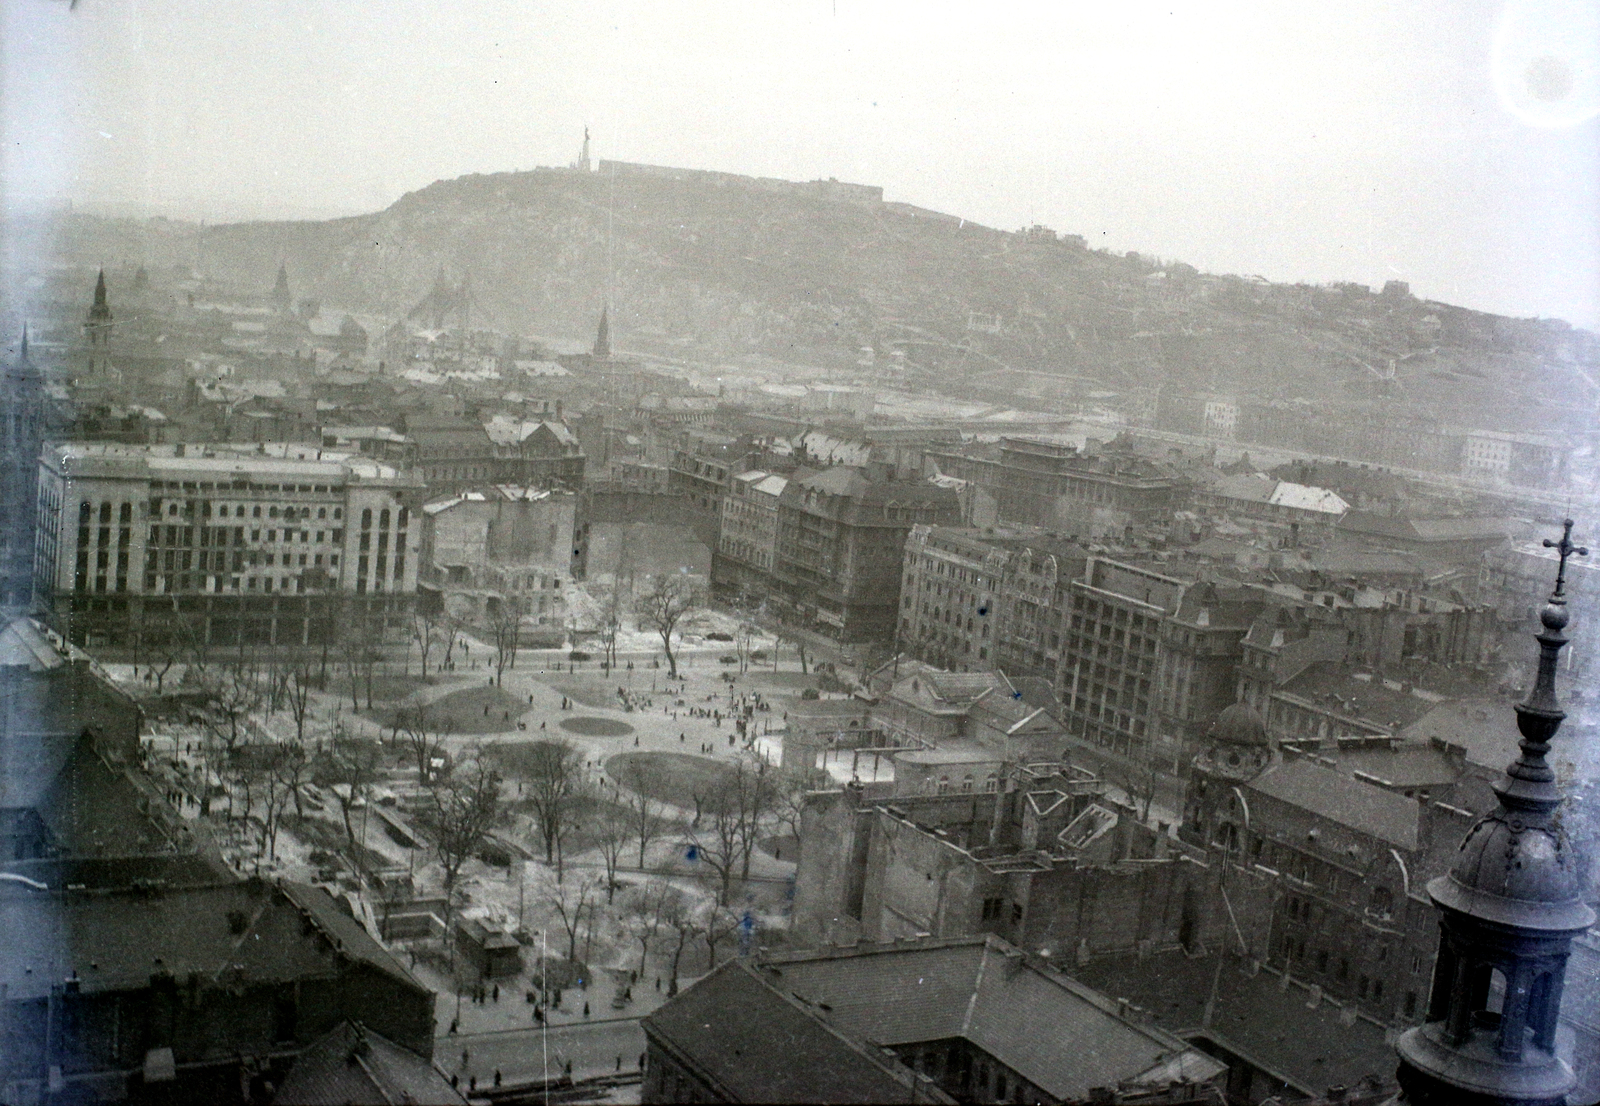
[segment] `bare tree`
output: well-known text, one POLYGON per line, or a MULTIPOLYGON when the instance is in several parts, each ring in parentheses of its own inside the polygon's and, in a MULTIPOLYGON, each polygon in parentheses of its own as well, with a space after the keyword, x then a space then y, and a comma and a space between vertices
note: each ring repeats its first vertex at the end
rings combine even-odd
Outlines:
POLYGON ((622 624, 621 611, 621 594, 620 583, 614 581, 607 597, 600 621, 600 637, 606 670, 614 669, 617 664, 617 643, 622 624))
POLYGON ((444 656, 441 667, 446 669, 452 664, 454 651, 461 638, 461 627, 459 621, 447 614, 438 619, 438 632, 444 645, 444 656))
POLYGON ((622 853, 631 842, 632 823, 630 808, 619 803, 601 800, 598 809, 597 843, 605 866, 606 876, 606 897, 608 904, 613 901, 616 884, 616 875, 622 853))
POLYGON ((526 761, 526 796, 534 812, 534 821, 543 841, 547 864, 555 863, 558 883, 564 875, 563 840, 572 827, 573 813, 583 788, 583 753, 570 743, 563 741, 544 741, 530 747, 526 761))
POLYGON ((490 619, 490 626, 494 641, 497 684, 503 685, 503 674, 507 667, 514 667, 525 609, 525 604, 521 598, 514 596, 505 596, 498 602, 490 619))
POLYGON ((734 780, 721 785, 713 792, 696 796, 709 818, 709 826, 693 834, 698 857, 715 876, 718 902, 727 905, 734 877, 748 879, 752 852, 759 838, 765 817, 772 807, 775 789, 764 762, 748 757, 740 757, 735 763, 734 780))
POLYGON ((586 916, 592 916, 597 905, 598 891, 597 880, 586 874, 571 881, 558 882, 550 897, 551 906, 559 920, 568 938, 568 960, 573 963, 577 962, 576 951, 578 934, 586 916))
POLYGON ((344 734, 342 726, 337 726, 327 754, 316 768, 318 782, 328 787, 339 806, 348 841, 352 849, 357 842, 353 824, 353 811, 364 805, 375 780, 380 760, 379 750, 373 741, 344 734))
POLYGON ((251 673, 238 664, 221 668, 209 668, 193 672, 193 682, 206 698, 206 724, 213 737, 220 741, 230 757, 246 733, 248 716, 260 706, 262 698, 258 684, 251 673))
POLYGON ((774 785, 772 801, 772 812, 777 825, 798 841, 801 839, 802 824, 807 790, 803 783, 792 781, 774 785))
POLYGON ((304 819, 303 790, 312 772, 313 764, 302 743, 279 746, 280 752, 273 758, 272 769, 275 780, 284 789, 294 804, 297 817, 304 819))
POLYGON ((447 896, 452 892, 465 861, 482 849, 490 832, 502 819, 504 814, 500 792, 501 778, 479 752, 474 752, 452 766, 449 772, 436 777, 430 782, 428 818, 436 852, 442 868, 447 896))
POLYGON ((715 969, 717 959, 717 948, 723 941, 732 937, 739 930, 742 920, 741 914, 727 907, 712 903, 701 918, 701 933, 707 944, 709 968, 715 969))
POLYGON ((433 773, 433 761, 441 756, 444 750, 444 733, 430 730, 425 703, 409 708, 403 708, 396 714, 395 727, 398 733, 403 733, 405 741, 417 765, 419 783, 426 785, 433 773))
POLYGON ((311 696, 314 680, 307 664, 301 663, 291 672, 284 693, 287 705, 295 724, 297 743, 304 744, 306 727, 311 715, 312 701, 311 696))
POLYGON ((647 770, 637 762, 625 762, 626 766, 619 772, 619 783, 632 792, 625 800, 632 837, 638 848, 638 868, 644 869, 647 849, 650 843, 660 837, 665 830, 664 803, 650 797, 646 784, 647 770))
POLYGON ((741 675, 748 672, 750 665, 750 657, 752 641, 756 634, 758 628, 751 622, 746 620, 741 622, 736 633, 736 643, 741 675))
POLYGON ((439 644, 444 629, 440 617, 432 613, 419 612, 413 616, 412 637, 417 644, 421 660, 422 674, 426 678, 428 670, 428 659, 435 646, 439 644))
POLYGON ((300 792, 308 767, 308 761, 303 747, 297 743, 274 745, 265 757, 266 797, 264 824, 269 857, 276 860, 276 843, 282 814, 291 801, 295 804, 298 816, 303 817, 300 792))
POLYGON ((677 679, 676 657, 672 647, 672 637, 681 619, 700 602, 699 588, 694 580, 687 575, 662 573, 652 578, 650 588, 638 598, 637 613, 642 626, 648 626, 660 635, 669 668, 669 678, 677 679))
POLYGON ((678 994, 678 980, 683 952, 691 939, 702 931, 701 918, 705 907, 696 903, 676 887, 673 894, 665 898, 661 912, 664 924, 676 934, 676 941, 673 952, 669 974, 668 998, 678 994))
POLYGON ((639 944, 641 952, 640 969, 641 978, 647 971, 650 945, 665 923, 670 901, 682 893, 664 880, 652 880, 630 889, 625 903, 629 915, 627 927, 639 944))
POLYGON ((784 641, 788 641, 794 646, 801 668, 802 674, 808 674, 809 670, 808 665, 807 644, 800 631, 785 624, 781 624, 775 632, 775 637, 773 659, 775 672, 778 666, 778 644, 784 641))
POLYGON ((147 660, 146 669, 156 678, 156 695, 164 695, 164 680, 176 663, 192 649, 190 627, 179 615, 176 596, 146 599, 142 617, 141 638, 153 663, 147 660))

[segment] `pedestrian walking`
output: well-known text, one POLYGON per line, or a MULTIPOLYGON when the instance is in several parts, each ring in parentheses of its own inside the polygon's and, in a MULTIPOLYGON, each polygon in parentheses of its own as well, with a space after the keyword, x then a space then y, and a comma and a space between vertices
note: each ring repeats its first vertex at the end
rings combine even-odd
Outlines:
POLYGON ((461 1057, 461 1066, 464 1070, 469 1063, 470 1057, 470 1053, 469 1049, 464 1048, 461 1057))

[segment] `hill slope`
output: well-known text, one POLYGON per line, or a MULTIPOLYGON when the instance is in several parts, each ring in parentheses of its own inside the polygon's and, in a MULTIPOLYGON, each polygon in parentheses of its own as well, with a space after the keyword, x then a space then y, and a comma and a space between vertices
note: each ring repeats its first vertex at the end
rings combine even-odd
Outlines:
POLYGON ((614 339, 624 348, 670 350, 713 360, 758 353, 789 361, 850 367, 869 346, 880 361, 897 350, 926 381, 1008 389, 1101 389, 1121 392, 1212 391, 1320 402, 1402 405, 1452 421, 1511 429, 1543 427, 1593 411, 1600 373, 1600 342, 1557 321, 1507 319, 1353 285, 1315 287, 1200 274, 1188 265, 1110 254, 987 228, 900 204, 823 198, 825 186, 793 186, 722 174, 541 170, 439 181, 372 215, 321 222, 237 224, 199 230, 195 258, 206 275, 265 290, 283 260, 296 294, 399 317, 425 295, 440 270, 471 283, 475 323, 517 333, 590 334, 610 280, 614 339))

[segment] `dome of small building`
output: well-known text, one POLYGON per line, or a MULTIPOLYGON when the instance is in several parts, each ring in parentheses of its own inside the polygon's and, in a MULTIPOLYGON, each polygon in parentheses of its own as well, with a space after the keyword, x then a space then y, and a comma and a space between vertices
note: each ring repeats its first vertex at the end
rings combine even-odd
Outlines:
POLYGON ((1259 712, 1247 703, 1237 702, 1221 711, 1211 726, 1208 735, 1209 740, 1215 743, 1243 746, 1266 746, 1270 744, 1265 723, 1259 712))
POLYGON ((1430 884, 1429 891, 1440 905, 1505 925, 1558 930, 1586 928, 1593 916, 1583 902, 1576 854, 1562 831, 1533 812, 1508 811, 1502 807, 1480 820, 1468 834, 1448 875, 1430 884))

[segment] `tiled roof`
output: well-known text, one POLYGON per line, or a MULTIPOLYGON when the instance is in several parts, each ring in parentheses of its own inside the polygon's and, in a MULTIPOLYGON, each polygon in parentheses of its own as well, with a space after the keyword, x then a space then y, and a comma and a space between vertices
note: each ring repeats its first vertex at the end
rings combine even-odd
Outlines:
POLYGON ((1437 695, 1429 700, 1401 687, 1389 687, 1377 674, 1361 673, 1371 678, 1362 679, 1352 670, 1333 662, 1321 662, 1310 666, 1282 686, 1281 693, 1312 702, 1322 709, 1351 718, 1357 718, 1380 727, 1393 727, 1396 731, 1428 713, 1438 701, 1437 695))
POLYGON ((442 1106, 468 1102, 429 1061, 362 1026, 346 1021, 300 1052, 272 1101, 293 1106, 367 1106, 397 1106, 408 1103, 442 1106))
POLYGON ((1310 1008, 1306 987, 1292 984, 1283 990, 1281 977, 1264 970, 1251 977, 1246 970, 1247 963, 1229 958, 1219 976, 1215 956, 1192 958, 1177 950, 1139 960, 1131 957, 1101 958, 1071 970, 1071 975, 1109 996, 1124 998, 1150 1012, 1160 1025, 1187 1038, 1203 1034, 1256 1064, 1293 1082, 1304 1094, 1321 1096, 1330 1086, 1353 1087, 1369 1076, 1391 1084, 1396 1061, 1382 1027, 1364 1018, 1349 1019, 1346 1009, 1327 1001, 1310 1008), (1210 1025, 1203 1025, 1205 1007, 1215 978, 1217 1000, 1210 1025))
POLYGON ((1274 798, 1333 822, 1372 836, 1398 848, 1416 850, 1418 842, 1419 805, 1415 800, 1351 778, 1339 771, 1323 767, 1307 760, 1290 760, 1270 767, 1247 786, 1245 790, 1274 798))
POLYGON ((333 974, 332 951, 306 938, 300 913, 263 881, 244 882, 150 893, 128 891, 105 894, 65 894, 25 891, 0 893, 0 933, 6 934, 6 955, 0 958, 0 978, 12 1000, 47 996, 52 985, 76 973, 84 991, 144 988, 153 972, 165 971, 182 980, 192 973, 220 978, 231 972, 244 981, 270 982, 333 974))
MULTIPOLYGON (((829 1022, 844 1033, 891 1046, 963 1036, 1056 1098, 1085 1101, 1091 1089, 1134 1079, 1189 1049, 1164 1031, 1119 1018, 1110 999, 1048 969, 997 939, 972 938, 858 947, 854 950, 768 957, 778 986, 827 1011, 829 1022)), ((1223 1067, 1195 1052, 1190 1070, 1198 1080, 1209 1078, 1223 1067)))
POLYGON ((1401 736, 1419 741, 1437 739, 1464 749, 1467 760, 1476 765, 1496 771, 1503 769, 1518 756, 1519 733, 1512 704, 1505 699, 1471 698, 1438 704, 1404 729, 1401 736))
POLYGON ((724 1101, 745 1102, 864 1103, 913 1101, 913 1088, 895 1074, 886 1059, 873 1056, 865 1045, 830 1027, 823 1018, 765 980, 742 961, 733 960, 725 964, 643 1020, 645 1033, 691 1059, 701 1076, 711 1081, 724 1101))

